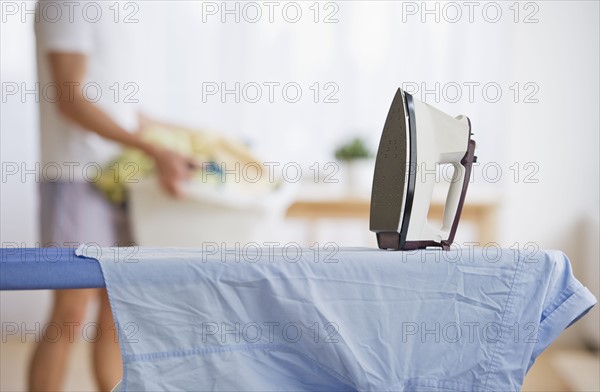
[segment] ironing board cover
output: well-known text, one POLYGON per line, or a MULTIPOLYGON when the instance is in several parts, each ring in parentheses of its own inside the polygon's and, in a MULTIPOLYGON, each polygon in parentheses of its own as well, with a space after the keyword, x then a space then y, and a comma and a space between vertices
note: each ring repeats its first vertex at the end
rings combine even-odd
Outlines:
POLYGON ((597 303, 595 297, 573 277, 569 260, 559 251, 540 251, 534 254, 504 249, 427 250, 408 252, 393 252, 370 249, 339 249, 331 251, 293 248, 191 249, 122 248, 121 253, 81 246, 76 255, 99 259, 120 335, 124 372, 121 391, 156 390, 236 390, 253 391, 284 390, 458 390, 497 391, 520 390, 525 375, 537 356, 566 328, 597 303))

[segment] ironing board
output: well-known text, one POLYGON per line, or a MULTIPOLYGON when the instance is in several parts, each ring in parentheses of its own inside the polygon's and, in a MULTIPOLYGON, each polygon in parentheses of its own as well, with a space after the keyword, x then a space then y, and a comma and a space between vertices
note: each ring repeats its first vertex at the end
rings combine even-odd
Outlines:
POLYGON ((136 248, 136 262, 128 262, 131 249, 80 247, 74 257, 74 249, 3 249, 0 253, 0 290, 10 290, 108 287, 113 314, 119 326, 137 325, 135 339, 120 329, 124 376, 120 390, 188 390, 192 389, 235 390, 440 390, 518 390, 535 357, 556 338, 561 331, 584 314, 597 301, 572 275, 569 260, 559 251, 543 251, 535 257, 507 249, 499 258, 484 259, 459 253, 434 251, 392 252, 361 248, 339 249, 336 264, 315 261, 312 257, 293 261, 251 256, 248 262, 226 261, 232 253, 206 252, 200 249, 136 248), (249 327, 292 324, 307 334, 298 342, 286 334, 266 332, 257 343, 254 338, 232 330, 240 321, 249 327), (503 333, 488 335, 488 329, 479 329, 472 342, 469 331, 474 321, 503 333), (443 335, 457 327, 465 332, 462 339, 443 335), (430 329, 443 322, 442 340, 430 329), (320 335, 311 334, 315 320, 319 322, 320 335), (537 334, 532 341, 528 333, 532 325, 537 334), (325 341, 333 330, 335 341, 325 341), (210 329, 219 325, 222 335, 210 329))
POLYGON ((105 284, 100 266, 96 260, 76 256, 74 248, 2 248, 0 252, 0 290, 29 290, 103 288, 105 284))

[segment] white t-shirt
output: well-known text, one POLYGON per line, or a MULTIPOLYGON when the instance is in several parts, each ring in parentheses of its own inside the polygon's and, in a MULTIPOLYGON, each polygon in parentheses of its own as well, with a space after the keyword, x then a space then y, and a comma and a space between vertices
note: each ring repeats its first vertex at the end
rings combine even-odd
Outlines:
POLYGON ((87 55, 87 66, 85 79, 82 83, 85 97, 96 104, 116 122, 128 131, 137 129, 137 119, 139 87, 134 74, 133 38, 138 23, 124 23, 123 10, 117 15, 114 7, 116 2, 79 2, 40 0, 37 11, 36 32, 40 105, 41 158, 42 174, 45 168, 60 167, 62 171, 61 181, 93 180, 94 168, 103 167, 119 154, 121 146, 79 126, 60 113, 57 101, 57 94, 72 94, 72 86, 59 86, 53 82, 48 61, 48 52, 68 52, 81 53, 87 55))

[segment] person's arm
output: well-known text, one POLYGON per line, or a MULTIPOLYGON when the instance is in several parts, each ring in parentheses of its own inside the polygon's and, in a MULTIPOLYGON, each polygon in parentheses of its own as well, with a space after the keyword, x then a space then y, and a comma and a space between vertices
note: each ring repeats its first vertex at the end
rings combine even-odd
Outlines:
POLYGON ((85 55, 80 53, 52 52, 48 56, 53 82, 62 87, 63 91, 57 104, 61 114, 84 129, 94 132, 103 137, 130 147, 141 149, 155 160, 158 176, 163 187, 172 195, 181 196, 182 192, 180 182, 189 178, 192 170, 197 166, 194 160, 144 141, 139 134, 127 132, 97 105, 84 98, 81 88, 85 78, 87 61, 85 55), (75 86, 72 90, 68 86, 75 86))

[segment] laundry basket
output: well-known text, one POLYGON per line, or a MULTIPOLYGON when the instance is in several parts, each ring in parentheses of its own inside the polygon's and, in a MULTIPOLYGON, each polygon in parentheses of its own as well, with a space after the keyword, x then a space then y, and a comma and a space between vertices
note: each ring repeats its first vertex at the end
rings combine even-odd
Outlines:
POLYGON ((289 185, 284 184, 269 193, 260 195, 235 191, 225 185, 219 186, 191 182, 186 185, 187 198, 175 198, 165 193, 156 179, 153 177, 128 185, 130 220, 135 242, 141 246, 164 247, 202 247, 205 243, 228 244, 256 242, 260 244, 271 239, 276 226, 283 218, 292 198, 293 191, 289 185))

